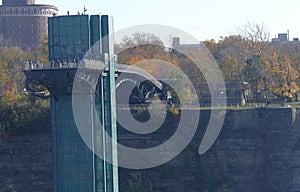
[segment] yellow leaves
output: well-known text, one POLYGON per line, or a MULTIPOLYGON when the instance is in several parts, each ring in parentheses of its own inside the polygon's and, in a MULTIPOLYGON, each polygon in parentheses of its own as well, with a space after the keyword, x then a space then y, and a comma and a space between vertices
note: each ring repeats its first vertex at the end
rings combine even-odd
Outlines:
POLYGON ((279 54, 274 52, 275 53, 272 53, 270 59, 265 62, 266 64, 267 71, 271 72, 270 73, 269 78, 270 86, 269 91, 274 94, 283 99, 292 99, 294 94, 299 90, 299 88, 296 82, 299 76, 299 73, 293 68, 291 64, 291 60, 285 55, 279 56, 279 54))
POLYGON ((172 107, 168 109, 170 111, 173 116, 177 116, 181 113, 180 112, 178 107, 172 107))
POLYGON ((297 82, 292 82, 289 86, 286 82, 283 86, 281 86, 277 83, 278 86, 270 87, 270 92, 271 92, 276 95, 281 96, 283 98, 285 98, 292 99, 294 95, 299 89, 299 88, 296 83, 297 82))

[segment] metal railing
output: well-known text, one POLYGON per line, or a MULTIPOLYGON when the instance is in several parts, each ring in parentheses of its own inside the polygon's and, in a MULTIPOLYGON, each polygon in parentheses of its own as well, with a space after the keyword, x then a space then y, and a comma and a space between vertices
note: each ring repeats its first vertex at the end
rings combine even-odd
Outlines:
POLYGON ((24 63, 23 64, 23 69, 24 71, 31 70, 39 70, 43 69, 43 70, 47 69, 66 68, 76 68, 81 64, 77 63, 70 63, 64 62, 54 63, 50 62, 52 63, 35 62, 26 62, 24 63))

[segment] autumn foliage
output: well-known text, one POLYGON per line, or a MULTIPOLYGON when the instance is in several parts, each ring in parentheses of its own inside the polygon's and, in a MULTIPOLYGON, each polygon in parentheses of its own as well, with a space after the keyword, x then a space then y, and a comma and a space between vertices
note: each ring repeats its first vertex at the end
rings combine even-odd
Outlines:
MULTIPOLYGON (((270 98, 276 98, 284 102, 295 100, 297 101, 297 94, 299 90, 300 54, 300 43, 296 42, 287 42, 284 44, 270 42, 269 38, 269 34, 264 24, 248 23, 239 29, 239 34, 226 37, 221 37, 220 41, 211 40, 203 42, 217 62, 226 82, 232 82, 240 85, 242 90, 248 90, 247 96, 243 95, 246 102, 264 102, 270 98)), ((207 88, 205 79, 203 75, 209 75, 212 71, 200 70, 194 66, 192 61, 187 57, 180 53, 165 47, 158 37, 152 34, 136 33, 130 37, 125 36, 121 44, 122 51, 117 51, 119 59, 119 63, 135 65, 146 60, 154 59, 166 61, 181 69, 184 73, 188 75, 199 95, 205 93, 207 88)), ((147 65, 144 69, 150 73, 163 73, 156 65, 147 65)), ((199 58, 203 58, 199 54, 207 54, 198 50, 190 49, 189 54, 197 54, 199 58)), ((204 61, 195 61, 198 62, 206 62, 204 61)))
POLYGON ((268 72, 269 70, 270 79, 271 79, 269 87, 269 91, 283 100, 285 99, 287 100, 291 100, 297 92, 299 88, 297 84, 297 80, 299 76, 299 72, 295 70, 292 66, 291 59, 286 56, 287 55, 280 56, 276 53, 274 52, 270 57, 270 59, 265 61, 266 68, 268 72))
POLYGON ((240 84, 244 90, 249 89, 249 94, 245 101, 252 102, 263 102, 270 98, 275 98, 276 97, 283 102, 298 100, 297 95, 299 90, 300 54, 299 50, 300 46, 300 42, 270 42, 266 32, 262 32, 263 27, 256 25, 250 31, 248 27, 248 36, 234 35, 223 38, 217 42, 214 40, 206 41, 205 44, 214 56, 223 74, 225 81, 230 82, 236 82, 240 84))
POLYGON ((34 61, 39 60, 46 61, 48 53, 47 50, 47 39, 39 46, 34 50, 23 50, 17 47, 0 47, 0 119, 0 137, 4 135, 17 134, 39 133, 44 132, 49 132, 50 128, 49 109, 49 104, 47 100, 41 100, 28 94, 25 88, 25 76, 23 72, 23 63, 26 61, 34 61))

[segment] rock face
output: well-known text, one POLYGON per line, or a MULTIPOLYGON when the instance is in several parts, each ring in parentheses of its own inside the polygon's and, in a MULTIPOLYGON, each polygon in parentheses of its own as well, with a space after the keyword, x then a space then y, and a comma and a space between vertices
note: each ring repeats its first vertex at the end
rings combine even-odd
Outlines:
POLYGON ((2 139, 0 139, 0 191, 7 192, 24 192, 22 191, 41 192, 52 191, 52 169, 51 146, 51 139, 50 135, 31 135, 29 136, 17 137, 2 139))
MULTIPOLYGON (((300 192, 300 117, 299 110, 288 108, 273 109, 261 108, 262 109, 232 110, 227 111, 225 122, 217 140, 211 149, 203 155, 198 155, 198 149, 210 115, 210 111, 201 111, 201 117, 198 129, 193 139, 186 149, 171 161, 158 167, 144 170, 132 170, 119 168, 120 192, 127 192, 129 187, 140 192, 147 191, 170 192, 197 192, 201 191, 232 192, 251 192, 255 191, 274 192, 300 192)), ((52 191, 51 135, 29 136, 0 140, 0 191, 52 191)), ((130 147, 147 148, 165 142, 176 130, 177 125, 175 121, 167 119, 162 128, 151 134, 144 136, 134 135, 119 127, 118 141, 130 147)))
MULTIPOLYGON (((198 130, 190 144, 183 152, 174 159, 166 164, 155 168, 139 171, 152 185, 153 191, 170 192, 196 192, 203 191, 238 192, 242 191, 247 192, 259 191, 272 192, 283 192, 300 191, 300 116, 297 110, 289 108, 273 109, 262 108, 260 109, 238 110, 230 110, 227 112, 225 122, 217 140, 211 149, 203 155, 198 155, 198 149, 209 117, 210 111, 201 111, 201 117, 198 130)), ((123 181, 136 173, 133 170, 120 169, 120 180, 125 183, 129 181, 123 181)), ((156 140, 161 140, 168 133, 155 135, 156 140)), ((120 134, 120 140, 126 140, 126 137, 122 139, 126 134, 120 134)), ((126 191, 121 188, 122 192, 126 191)))

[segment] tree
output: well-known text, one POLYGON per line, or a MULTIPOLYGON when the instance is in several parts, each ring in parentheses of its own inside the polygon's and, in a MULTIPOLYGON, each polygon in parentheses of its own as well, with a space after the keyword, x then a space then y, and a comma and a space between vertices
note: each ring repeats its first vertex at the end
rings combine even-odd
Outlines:
MULTIPOLYGON (((205 44, 210 50, 219 65, 225 81, 239 85, 243 89, 247 89, 243 83, 247 81, 244 73, 246 66, 246 59, 247 47, 247 43, 244 41, 249 41, 240 35, 232 35, 227 37, 222 37, 220 41, 217 43, 214 41, 205 42, 205 44)), ((248 101, 248 98, 243 91, 242 95, 245 101, 248 101)))
MULTIPOLYGON (((6 45, 0 48, 0 115, 1 113, 0 121, 1 127, 0 134, 3 130, 4 133, 16 134, 37 133, 43 131, 49 130, 49 102, 46 100, 31 99, 33 98, 24 93, 25 83, 25 76, 22 70, 23 68, 23 63, 26 61, 35 60, 34 56, 35 54, 24 51, 17 47, 8 47, 6 43, 6 45)), ((44 47, 40 53, 44 55, 48 54, 45 48, 48 44, 44 41, 41 47, 44 47)))
POLYGON ((269 39, 269 32, 267 29, 267 28, 264 23, 258 24, 259 23, 255 23, 247 22, 246 24, 238 28, 238 33, 243 37, 249 41, 244 41, 244 43, 246 43, 247 50, 246 48, 247 54, 248 55, 252 56, 255 55, 259 56, 263 55, 265 49, 268 45, 269 39))
POLYGON ((139 45, 152 44, 163 45, 163 43, 160 39, 159 37, 154 34, 138 32, 136 32, 129 36, 125 35, 122 39, 121 45, 123 46, 121 47, 131 47, 139 45))
POLYGON ((1 93, 0 93, 6 102, 8 103, 12 102, 18 98, 23 90, 25 86, 25 76, 22 71, 23 63, 25 60, 26 56, 25 52, 20 49, 15 47, 11 48, 3 47, 5 48, 0 48, 0 69, 2 73, 1 74, 1 83, 5 86, 0 89, 1 93))
POLYGON ((24 51, 20 48, 16 47, 0 47, 0 86, 1 84, 0 91, 0 96, 3 102, 7 104, 13 104, 14 101, 18 100, 18 98, 22 97, 22 93, 25 87, 25 76, 23 72, 23 63, 27 61, 31 61, 48 62, 48 41, 46 36, 45 38, 41 43, 34 51, 30 50, 24 51))
POLYGON ((8 92, 10 91, 9 86, 11 83, 11 79, 7 72, 7 63, 5 62, 0 62, 0 99, 1 99, 0 101, 3 101, 8 102, 9 99, 8 98, 12 95, 8 92))
MULTIPOLYGON (((124 36, 121 43, 122 48, 117 50, 118 54, 119 63, 133 65, 137 64, 141 61, 153 59, 166 61, 178 66, 178 61, 176 56, 171 54, 164 46, 163 42, 159 38, 159 37, 153 34, 137 32, 132 34, 132 36, 124 36)), ((159 70, 155 70, 155 65, 148 66, 144 69, 150 73, 159 73, 159 70)))
POLYGON ((132 36, 127 36, 125 35, 122 39, 121 45, 121 49, 116 51, 118 51, 118 55, 119 63, 128 64, 132 65, 133 64, 146 59, 154 59, 152 58, 158 59, 157 57, 159 56, 161 52, 165 52, 164 50, 163 43, 159 38, 153 34, 137 32, 132 34, 132 36))
MULTIPOLYGON (((291 41, 289 42, 283 42, 285 43, 279 42, 272 42, 270 45, 274 53, 275 52, 279 53, 282 55, 286 55, 289 59, 291 62, 292 68, 296 70, 299 74, 300 70, 300 45, 298 41, 291 41)), ((300 85, 300 78, 296 79, 297 85, 300 85)), ((298 101, 298 93, 296 93, 295 96, 295 100, 298 101)))
POLYGON ((45 63, 49 61, 49 56, 48 52, 49 54, 48 47, 48 38, 46 35, 42 41, 41 41, 40 45, 35 48, 35 53, 34 51, 35 59, 35 60, 41 62, 45 63))
POLYGON ((223 57, 219 65, 225 81, 228 82, 238 82, 239 80, 239 65, 237 59, 228 55, 223 57))
MULTIPOLYGON (((264 80, 267 72, 266 71, 264 63, 264 58, 268 55, 269 49, 269 33, 263 23, 260 24, 247 22, 248 23, 238 28, 238 34, 223 38, 217 43, 212 40, 206 42, 206 46, 210 49, 215 58, 218 63, 226 81, 234 82, 238 82, 244 91, 249 87, 244 87, 250 85, 252 96, 252 101, 258 101, 264 94, 264 80)), ((243 96, 245 101, 247 101, 248 97, 247 98, 243 91, 243 96)))
POLYGON ((124 51, 120 51, 118 55, 119 63, 134 65, 139 67, 143 69, 158 79, 166 79, 165 84, 165 91, 171 91, 172 93, 173 99, 177 101, 177 96, 182 96, 181 105, 188 101, 195 100, 195 93, 192 93, 192 91, 187 89, 187 81, 183 80, 184 76, 180 75, 180 72, 184 72, 194 84, 195 88, 200 92, 198 77, 199 77, 199 69, 195 66, 193 66, 193 62, 187 57, 183 54, 175 50, 164 47, 163 42, 156 36, 152 34, 144 33, 134 33, 131 37, 125 36, 121 44, 124 51), (182 93, 176 93, 172 92, 172 88, 168 87, 166 81, 172 81, 173 84, 176 80, 176 86, 180 88, 182 93), (171 64, 172 66, 168 65, 171 64))
POLYGON ((299 73, 295 70, 293 69, 290 58, 289 58, 285 55, 280 56, 278 53, 274 52, 270 58, 270 59, 266 61, 266 64, 267 68, 271 73, 271 74, 268 80, 269 86, 269 91, 280 98, 283 102, 290 101, 291 101, 294 96, 294 95, 299 89, 298 85, 297 85, 296 81, 299 76, 299 73))
POLYGON ((250 85, 253 100, 256 102, 264 96, 264 91, 263 87, 265 87, 264 82, 265 84, 264 78, 266 74, 265 66, 263 62, 265 55, 269 54, 267 50, 269 42, 269 33, 264 23, 260 23, 262 24, 248 22, 237 30, 243 39, 242 43, 245 44, 242 46, 246 49, 243 49, 243 58, 245 65, 243 76, 243 81, 249 83, 250 85))

